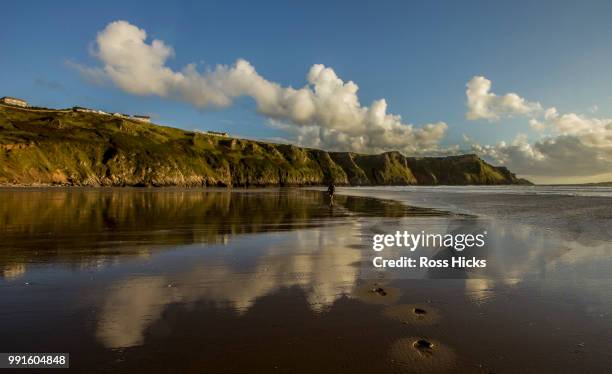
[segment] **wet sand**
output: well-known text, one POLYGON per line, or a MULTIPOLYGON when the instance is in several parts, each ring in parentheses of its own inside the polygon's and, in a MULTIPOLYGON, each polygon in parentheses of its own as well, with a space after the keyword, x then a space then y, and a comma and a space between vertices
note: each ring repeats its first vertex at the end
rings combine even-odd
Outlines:
MULTIPOLYGON (((341 189, 332 208, 322 192, 299 189, 224 191, 169 189, 13 189, 0 191, 0 223, 4 237, 0 245, 0 332, 0 352, 71 352, 71 372, 216 372, 230 373, 395 372, 399 373, 476 372, 605 372, 612 363, 609 343, 612 339, 612 280, 601 273, 609 268, 610 243, 604 235, 556 235, 562 225, 536 225, 525 219, 526 209, 499 217, 487 214, 470 201, 459 211, 440 198, 437 203, 399 204, 432 196, 382 190, 361 192, 341 189), (492 273, 461 273, 372 271, 370 261, 373 254, 369 240, 373 233, 401 229, 462 230, 486 227, 493 232, 487 254, 496 265, 492 273)), ((610 227, 609 217, 600 216, 592 225, 610 227)), ((501 199, 478 199, 480 206, 491 206, 501 199)), ((586 211, 603 203, 577 202, 586 211)), ((575 214, 567 219, 583 220, 575 214)))

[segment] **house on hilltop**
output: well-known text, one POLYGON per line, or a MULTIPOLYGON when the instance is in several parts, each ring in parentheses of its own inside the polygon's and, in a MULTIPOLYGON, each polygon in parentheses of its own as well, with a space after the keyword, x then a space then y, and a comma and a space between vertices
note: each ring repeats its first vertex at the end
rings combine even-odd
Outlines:
POLYGON ((75 106, 71 109, 75 112, 88 113, 102 114, 104 115, 108 115, 110 114, 101 110, 93 109, 84 107, 76 106, 75 106))
POLYGON ((150 116, 144 115, 132 115, 133 119, 144 122, 150 123, 150 116))
POLYGON ((28 105, 27 101, 22 99, 12 97, 8 97, 7 96, 0 98, 0 102, 4 104, 9 105, 21 107, 28 107, 28 105))
POLYGON ((72 108, 73 110, 73 111, 77 112, 92 113, 96 112, 95 110, 88 108, 76 106, 72 108))
POLYGON ((223 137, 227 137, 228 135, 228 133, 226 132, 208 131, 206 132, 210 135, 220 136, 223 137))

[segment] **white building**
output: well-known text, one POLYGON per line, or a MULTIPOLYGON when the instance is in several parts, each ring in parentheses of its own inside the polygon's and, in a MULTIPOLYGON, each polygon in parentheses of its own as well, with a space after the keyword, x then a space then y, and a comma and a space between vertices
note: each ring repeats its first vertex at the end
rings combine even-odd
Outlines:
POLYGON ((27 107, 28 105, 27 101, 26 101, 22 99, 11 97, 2 97, 1 99, 0 97, 0 102, 4 104, 9 105, 23 107, 27 107))
POLYGON ((81 107, 75 106, 74 108, 73 106, 73 111, 77 112, 92 113, 96 112, 95 110, 88 108, 81 107))
POLYGON ((132 115, 133 119, 144 122, 150 123, 150 116, 142 115, 132 115))
POLYGON ((229 136, 227 132, 208 131, 206 132, 210 135, 225 137, 229 136))

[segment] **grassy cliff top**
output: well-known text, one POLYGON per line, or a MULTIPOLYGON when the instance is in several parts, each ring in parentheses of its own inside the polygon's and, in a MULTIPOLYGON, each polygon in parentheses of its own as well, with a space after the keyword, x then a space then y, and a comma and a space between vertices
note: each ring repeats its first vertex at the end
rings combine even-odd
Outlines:
POLYGON ((22 109, 0 105, 0 184, 38 185, 141 186, 252 186, 275 185, 317 185, 333 181, 338 184, 355 185, 460 184, 528 184, 505 168, 492 166, 475 155, 466 155, 442 157, 406 157, 398 152, 389 152, 377 155, 366 155, 349 152, 330 152, 291 145, 241 139, 183 130, 110 115, 62 110, 22 109))

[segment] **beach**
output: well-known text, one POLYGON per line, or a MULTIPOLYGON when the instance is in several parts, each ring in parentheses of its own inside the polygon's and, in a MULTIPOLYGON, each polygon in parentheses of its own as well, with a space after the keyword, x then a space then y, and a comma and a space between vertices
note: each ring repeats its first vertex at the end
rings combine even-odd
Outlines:
POLYGON ((577 188, 532 186, 501 187, 394 187, 338 188, 332 205, 321 188, 221 189, 143 188, 16 188, 0 190, 0 223, 4 237, 0 246, 1 352, 70 352, 70 368, 76 372, 249 372, 310 373, 314 372, 405 373, 472 372, 478 373, 605 372, 612 362, 609 343, 612 339, 612 278, 608 272, 612 263, 612 188, 577 188), (373 251, 373 236, 399 232, 422 234, 486 234, 483 247, 459 250, 442 246, 418 247, 411 255, 441 260, 459 256, 488 260, 486 268, 376 268, 372 262, 377 255, 390 259, 408 255, 401 246, 373 251))

